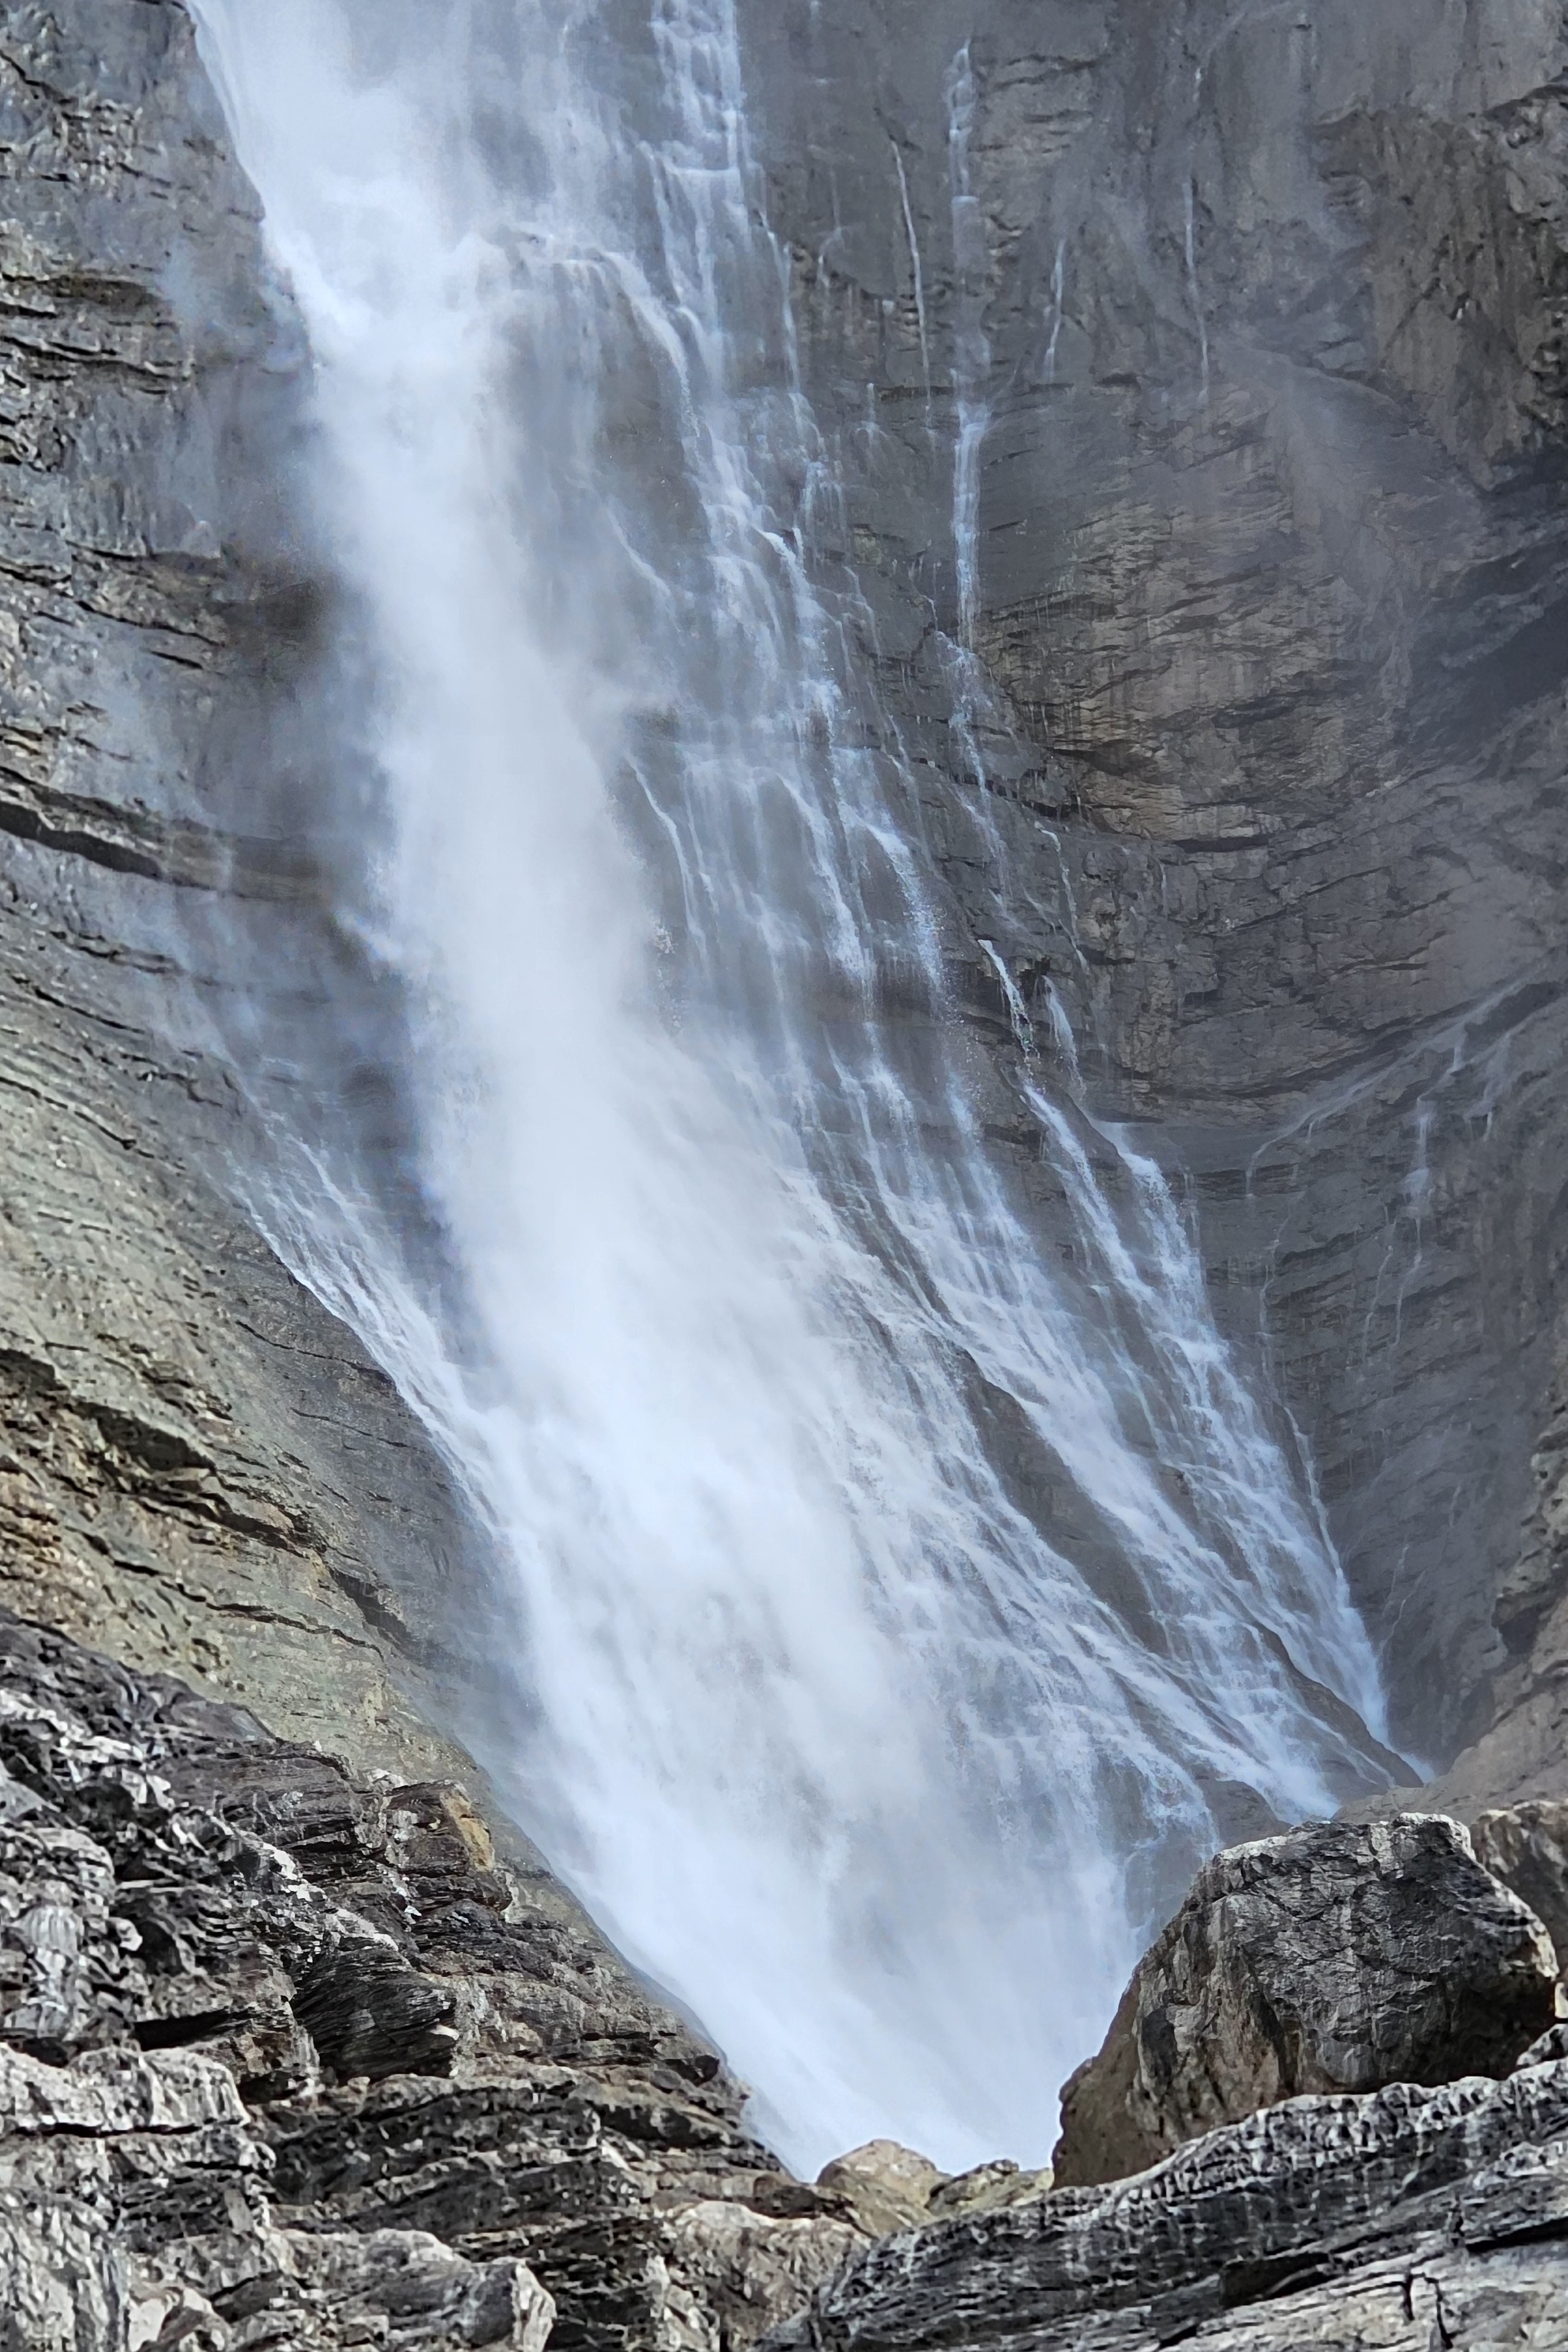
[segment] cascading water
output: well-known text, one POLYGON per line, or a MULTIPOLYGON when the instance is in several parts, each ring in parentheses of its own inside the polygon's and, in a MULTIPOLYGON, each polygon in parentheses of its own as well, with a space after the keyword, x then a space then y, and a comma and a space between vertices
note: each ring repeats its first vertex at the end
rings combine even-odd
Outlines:
POLYGON ((1085 1265, 1071 1292, 1047 1269, 987 1151, 949 1023, 906 774, 854 699, 842 635, 810 578, 810 517, 833 489, 792 362, 786 270, 764 226, 727 0, 657 0, 644 35, 529 0, 423 7, 400 0, 198 0, 204 44, 314 352, 319 486, 367 677, 353 750, 380 776, 386 840, 354 918, 403 988, 424 1200, 455 1271, 438 1296, 377 1220, 301 1187, 269 1211, 306 1277, 358 1324, 455 1465, 507 1572, 523 1706, 499 1768, 544 1846, 624 1948, 691 2003, 758 2092, 766 2126, 797 2162, 888 2130, 950 2163, 1048 2151, 1057 2084, 1103 2024, 1155 1889, 1214 1835, 1206 1789, 1241 1780, 1287 1815, 1327 1807, 1345 1738, 1302 1694, 1310 1675, 1377 1718, 1375 1664, 1333 1561, 1209 1323, 1196 1260, 1156 1171, 1124 1150, 1116 1210, 1095 1180, 1082 1113, 1027 1081, 1085 1265))

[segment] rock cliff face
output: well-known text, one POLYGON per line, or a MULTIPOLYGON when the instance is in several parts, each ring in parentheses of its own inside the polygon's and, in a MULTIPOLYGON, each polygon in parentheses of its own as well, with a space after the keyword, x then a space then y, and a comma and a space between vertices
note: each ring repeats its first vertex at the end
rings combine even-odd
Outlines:
MULTIPOLYGON (((1460 1812, 1551 1786, 1565 1606, 1552 1361, 1559 1237, 1557 802, 1561 742, 1560 21, 1534 5, 1283 10, 933 5, 912 27, 878 0, 741 14, 774 217, 792 253, 802 354, 846 489, 847 537, 819 548, 826 577, 852 578, 887 711, 915 755, 959 998, 994 1048, 993 1132, 1054 1215, 1007 1085, 1018 1055, 980 940, 995 941, 1038 1012, 1048 984, 1075 1017, 1094 1107, 1130 1120, 1188 1191, 1220 1307, 1307 1437, 1354 1584, 1383 1643, 1406 1748, 1450 1754, 1500 1700, 1512 1727, 1450 1797, 1460 1812)), ((451 1656, 457 1618, 484 1618, 461 1514, 397 1399, 236 1215, 222 1176, 263 1149, 230 1073, 258 948, 292 974, 295 1027, 329 965, 331 839, 291 821, 311 798, 309 751, 281 715, 313 647, 319 564, 298 533, 298 342, 261 264, 256 220, 175 0, 63 0, 0 19, 4 436, 0 441, 0 946, 7 971, 0 1339, 7 1449, 0 1472, 11 1597, 138 1663, 178 1665, 294 1730, 329 1712, 361 1760, 435 1769, 441 1710, 476 1669, 451 1656)))
MULTIPOLYGON (((340 1009, 361 985, 329 922, 331 839, 294 823, 314 779, 288 694, 315 646, 319 568, 292 500, 300 358, 178 0, 3 0, 0 31, 0 1592, 54 1633, 0 1620, 0 2258, 17 2345, 541 2345, 742 2348, 781 2319, 778 2345, 1067 2344, 1550 2343, 1567 2281, 1568 2063, 1548 2058, 1506 2079, 1286 2100, 1106 2189, 1045 2189, 998 2167, 965 2184, 866 2150, 814 2189, 787 2179, 750 2137, 717 2057, 630 1975, 505 1822, 441 1727, 486 1700, 483 1575, 440 1464, 361 1350, 258 1240, 231 1178, 266 1162, 267 1117, 232 1076, 260 942, 297 1027, 335 959, 340 1009)), ((1568 37, 1547 0, 1256 1, 741 1, 757 124, 810 382, 846 493, 817 555, 866 643, 886 722, 913 751, 958 1003, 988 1045, 988 1123, 1053 1238, 1057 1213, 1010 1091, 1021 1048, 982 941, 993 942, 1046 1040, 1051 991, 1074 1020, 1092 1107, 1131 1124, 1186 1192, 1222 1314, 1312 1447, 1330 1521, 1385 1654, 1403 1745, 1452 1767, 1432 1799, 1476 1823, 1481 1858, 1544 1912, 1563 1894, 1560 1806, 1484 1820, 1521 1797, 1560 1798, 1568 1651, 1568 1460, 1562 1315, 1564 971, 1561 805, 1565 739, 1568 37)))
MULTIPOLYGON (((1546 1769, 1563 1567, 1547 1498, 1515 1576, 1532 1452, 1555 1495, 1552 1375, 1563 1242, 1563 779, 1568 542, 1563 473, 1568 279, 1568 42, 1548 0, 1138 4, 1138 0, 851 0, 832 8, 742 7, 773 220, 790 248, 803 361, 848 496, 823 562, 852 581, 887 711, 919 755, 928 835, 946 884, 956 988, 1007 1063, 1014 1045, 982 938, 995 942, 1048 1041, 1048 985, 1073 1014, 1092 1106, 1134 1129, 1186 1192, 1220 1311, 1311 1441, 1333 1531, 1385 1656, 1401 1746, 1440 1760, 1485 1726, 1490 1692, 1535 1710, 1516 1786, 1546 1769)), ((993 1126, 1030 1150, 999 1085, 993 1126)))
POLYGON ((279 1730, 333 1726, 366 1762, 435 1768, 442 1743, 393 1686, 396 1667, 415 1669, 423 1637, 394 1594, 427 1592, 459 1563, 465 1538, 440 1475, 382 1377, 276 1262, 216 1180, 261 1148, 225 1061, 225 949, 259 902, 285 966, 320 885, 285 845, 245 833, 246 770, 223 755, 268 678, 287 672, 300 617, 269 554, 266 457, 282 468, 290 382, 260 262, 255 202, 234 169, 183 10, 158 0, 68 0, 0 9, 0 935, 5 1050, 0 1065, 0 1588, 7 1600, 151 1666, 172 1664, 265 1709, 279 1730))
MULTIPOLYGON (((1063 2188, 1135 2173, 1204 2132, 1297 2095, 1445 2082, 1461 2074, 1504 2075, 1553 2025, 1558 1955, 1540 1916, 1479 1862, 1462 1829, 1440 1816, 1399 1816, 1369 1828, 1331 1823, 1222 1853, 1205 1866, 1178 1912, 1141 1962, 1101 2050, 1065 2085, 1054 2177, 1063 2188)), ((1493 1845, 1519 1866, 1516 1817, 1498 1814, 1493 1845)))

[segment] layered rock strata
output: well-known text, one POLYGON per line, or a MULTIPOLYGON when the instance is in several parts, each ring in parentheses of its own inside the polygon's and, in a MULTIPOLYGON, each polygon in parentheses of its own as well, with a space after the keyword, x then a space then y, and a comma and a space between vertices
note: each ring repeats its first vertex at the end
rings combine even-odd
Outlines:
MULTIPOLYGON (((559 1894, 497 1861, 485 1822, 457 1785, 367 1780, 165 1677, 141 1676, 9 1615, 0 1620, 0 2288, 16 2342, 38 2352, 138 2352, 183 2342, 204 2352, 341 2352, 370 2340, 415 2352, 553 2345, 674 2352, 929 2343, 1152 2347, 1179 2334, 1229 2347, 1369 2341, 1428 2352, 1435 2325, 1465 2345, 1481 2321, 1544 2347, 1568 2281, 1568 2064, 1549 2037, 1508 2079, 1283 2100, 1107 2189, 1059 2188, 1001 2161, 954 2180, 911 2152, 875 2143, 830 2165, 815 2187, 791 2179, 744 2128, 741 2091, 711 2051, 560 1913, 559 1894)), ((1426 1821, 1375 1832, 1404 1870, 1364 1865, 1374 1911, 1402 1886, 1429 1929, 1447 1920, 1450 2039, 1428 2032, 1421 2062, 1436 2074, 1477 2055, 1463 1985, 1552 1982, 1541 1925, 1474 1863, 1454 1825, 1426 1821)), ((1249 1887, 1212 1941, 1246 1968, 1266 1856, 1287 1899, 1301 1874, 1287 1838, 1220 1858, 1249 1887)), ((1422 2013, 1386 1972, 1359 2020, 1362 2072, 1395 2069, 1388 2035, 1422 2013)), ((1312 1905, 1294 1905, 1303 1973, 1344 1970, 1343 1937, 1312 1950, 1312 1905)), ((1492 1834, 1524 1854, 1531 1823, 1492 1834)), ((1166 2098, 1178 2135, 1203 2123, 1166 2098)), ((1145 1968, 1169 1974, 1168 1936, 1145 1968)))
MULTIPOLYGON (((1462 2074, 1502 2075, 1553 2024, 1558 1958, 1544 1924, 1511 1886, 1479 1864, 1466 1832, 1448 1819, 1406 1815, 1368 1827, 1332 1824, 1224 1852, 1205 1866, 1178 1912, 1140 1963, 1100 2052, 1075 2073, 1062 2092, 1062 2135, 1053 2162, 1059 2186, 1086 2185, 1134 2174, 1203 2132, 1304 2092, 1373 2091, 1396 2083, 1437 2084, 1462 2074)), ((1492 1814, 1491 1847, 1500 1862, 1527 1868, 1534 1859, 1528 1826, 1514 1816, 1492 1814)))
POLYGON ((1514 1570, 1533 1449, 1557 1459, 1548 1398, 1563 1255, 1564 870, 1561 853, 1568 558, 1564 478, 1568 58, 1561 9, 1544 0, 1139 4, 1139 0, 935 0, 914 19, 882 0, 741 8, 770 215, 789 252, 802 360, 842 488, 819 543, 881 685, 877 740, 915 751, 921 829, 943 883, 956 988, 1003 1074, 988 1112, 1052 1248, 1072 1253, 1074 1231, 1007 1069, 1069 1085, 1053 1004, 1071 1011, 1091 1109, 1133 1125, 1191 1206, 1219 1316, 1310 1444, 1330 1526, 1385 1661, 1396 1746, 1437 1761, 1481 1731, 1495 1700, 1529 1712, 1492 1798, 1547 1794, 1561 1718, 1563 1548, 1539 1528, 1514 1570), (1023 1041, 984 942, 1001 958, 1034 1028, 1023 1041))
POLYGON ((764 2340, 768 2352, 922 2352, 922 2347, 1025 2347, 1036 2352, 1146 2352, 1178 2340, 1214 2352, 1341 2352, 1362 2345, 1396 2352, 1510 2343, 1546 2352, 1559 2341, 1568 2290, 1568 2063, 1529 2067, 1500 2084, 1473 2079, 1432 2091, 1401 2085, 1366 2097, 1301 2097, 1211 2135, 1134 2179, 1104 2189, 1067 2189, 1015 2210, 895 2236, 856 2256, 794 2320, 764 2340))
POLYGON ((742 2125, 743 2094, 709 2047, 643 1991, 591 1933, 562 1917, 558 1890, 506 1867, 462 1788, 370 1780, 168 1679, 140 1676, 7 1615, 0 1619, 0 2295, 27 2352, 110 2352, 192 2339, 212 2352, 261 2343, 298 2351, 376 2340, 434 2352, 459 2345, 743 2347, 871 2234, 849 2197, 794 2183, 742 2125))
POLYGON ((261 263, 255 200, 234 166, 184 10, 162 0, 63 0, 0 9, 0 1590, 10 1601, 148 1666, 173 1665, 298 1728, 327 1720, 366 1763, 445 1769, 454 1757, 397 1687, 429 1643, 408 1612, 461 1560, 465 1538, 439 1470, 381 1375, 265 1246, 222 1180, 266 1153, 225 1049, 237 1011, 246 908, 266 908, 276 969, 309 970, 296 950, 322 878, 283 837, 257 838, 265 807, 234 748, 267 678, 287 676, 305 619, 288 578, 271 566, 266 454, 279 475, 287 463, 291 360, 261 263))

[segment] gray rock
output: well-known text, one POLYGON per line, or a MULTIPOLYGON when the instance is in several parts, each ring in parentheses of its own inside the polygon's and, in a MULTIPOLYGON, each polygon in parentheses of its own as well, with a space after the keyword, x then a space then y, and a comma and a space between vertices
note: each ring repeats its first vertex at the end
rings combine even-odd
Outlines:
POLYGON ((254 2341, 258 2316, 277 2352, 329 2352, 373 2341, 408 2352, 454 2352, 494 2345, 509 2352, 541 2352, 554 2320, 553 2304, 522 2263, 506 2257, 472 2263, 420 2232, 304 2233, 277 2227, 266 2193, 268 2164, 225 2067, 198 2053, 92 2053, 62 2070, 0 2048, 0 2278, 8 2342, 34 2352, 121 2352, 191 2340, 207 2352, 229 2352, 254 2341))
POLYGON ((91 2352, 193 2336, 222 2352, 264 2311, 272 2343, 310 2352, 371 2339, 423 2352, 493 2343, 538 2352, 552 2312, 567 2341, 741 2348, 792 2308, 871 2233, 849 2202, 791 2180, 744 2126, 744 2093, 714 2053, 497 1855, 488 1828, 461 1787, 371 1780, 164 1678, 142 1678, 0 1612, 0 2273, 38 2344, 64 2346, 74 2296, 91 2352))
MULTIPOLYGON (((1524 1736, 1451 1811, 1555 1792, 1568 1622, 1524 1688, 1531 1631, 1566 1594, 1561 1543, 1536 1544, 1512 1579, 1537 1431, 1568 1426, 1549 1396, 1563 1227, 1565 1006, 1560 813, 1568 540, 1562 491, 1568 42, 1551 0, 1306 0, 1299 9, 1197 0, 1176 15, 1131 0, 934 0, 915 17, 888 0, 749 0, 739 9, 772 217, 790 253, 803 362, 842 482, 842 530, 823 535, 821 572, 864 583, 881 704, 917 755, 921 823, 940 887, 957 1002, 998 1073, 987 1115, 1053 1255, 1082 1253, 1011 1081, 1024 1074, 982 938, 994 943, 1046 1037, 1049 987, 1072 1013, 1090 1106, 1136 1123, 1139 1145, 1180 1176, 1222 1327, 1307 1435, 1332 1530, 1387 1666, 1396 1747, 1446 1761, 1501 1707, 1529 1709, 1524 1736), (977 552, 988 791, 977 816, 951 720, 957 331, 966 300, 988 339, 977 552), (948 81, 965 44, 975 85, 970 162, 984 253, 956 254, 948 81)), ((1033 1075, 1062 1081, 1046 1043, 1033 1075)))
POLYGON ((1013 2209, 903 2233, 862 2252, 814 2296, 803 2314, 765 2340, 772 2352, 1146 2352, 1178 2340, 1248 2352, 1290 2352, 1318 2344, 1340 2352, 1433 2352, 1436 2346, 1556 2346, 1568 2297, 1568 2063, 1536 2067, 1499 2084, 1477 2078, 1433 2090, 1401 2084, 1367 2096, 1300 2097, 1211 2134, 1135 2178, 1108 2188, 1068 2189, 1013 2209))
POLYGON ((883 2236, 934 2218, 997 2208, 1044 2193, 1051 2184, 1051 2171, 1024 2171, 1013 2161, 999 2158, 958 2176, 945 2174, 926 2158, 894 2142, 877 2139, 831 2161, 818 2176, 817 2189, 848 2212, 868 2236, 883 2236))
POLYGON ((873 2234, 883 2235, 927 2218, 933 2194, 946 2178, 928 2158, 891 2140, 873 2140, 831 2161, 818 2174, 818 2188, 841 2197, 863 2219, 873 2234))
POLYGON ((1478 1860, 1513 1890, 1542 1918, 1555 1944, 1560 1972, 1568 1974, 1568 1800, 1527 1801, 1514 1808, 1484 1811, 1471 1825, 1471 1838, 1478 1860))
POLYGON ((1438 2084, 1473 2074, 1503 2074, 1553 2019, 1556 1958, 1535 1914, 1477 1863, 1464 1829, 1438 1816, 1403 1815, 1368 1827, 1333 1823, 1223 1852, 1205 1866, 1182 1908, 1139 1965, 1100 2053, 1072 2076, 1062 2093, 1062 2133, 1054 2159, 1057 2183, 1074 2186, 1126 2177, 1207 2130, 1304 2092, 1371 2091, 1393 2083, 1438 2084))

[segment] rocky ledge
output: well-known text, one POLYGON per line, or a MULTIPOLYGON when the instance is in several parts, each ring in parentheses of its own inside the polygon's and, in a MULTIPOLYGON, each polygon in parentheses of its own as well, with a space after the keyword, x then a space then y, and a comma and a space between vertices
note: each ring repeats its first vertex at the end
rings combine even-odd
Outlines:
POLYGON ((1137 1970, 1102 2051, 1066 2086, 1054 2188, 1005 2210, 933 2222, 859 2251, 768 2338, 763 2352, 1143 2352, 1180 2341, 1224 2352, 1452 2352, 1452 2347, 1558 2352, 1568 2334, 1568 2032, 1561 2024, 1560 1957, 1543 1923, 1496 1869, 1529 1879, 1560 1916, 1568 1883, 1555 1822, 1491 1813, 1479 1840, 1490 1870, 1462 1826, 1434 1815, 1316 1826, 1217 1855, 1137 1970))
POLYGON ((134 1674, 53 1633, 0 1612, 0 2342, 7 2352, 222 2352, 382 2344, 440 2352, 450 2346, 744 2347, 874 2235, 931 2211, 973 2210, 1019 2193, 1016 2166, 954 2183, 898 2150, 852 2158, 818 2189, 791 2180, 743 2123, 744 2093, 713 2050, 636 1982, 543 1874, 504 1863, 463 1788, 365 1778, 167 1677, 134 1674))
POLYGON ((167 1677, 139 1675, 6 1613, 0 1625, 0 2335, 7 2352, 329 2352, 351 2346, 678 2352, 848 2352, 851 2346, 1215 2347, 1558 2347, 1568 2297, 1568 2068, 1552 1924, 1568 1918, 1563 1821, 1540 1805, 1465 1829, 1432 1816, 1312 1827, 1217 1856, 1141 1965, 1102 2052, 1065 2090, 1057 2184, 1001 2160, 955 2180, 911 2152, 880 2143, 837 2160, 811 2185, 792 2179, 746 2127, 745 2094, 714 2051, 632 1978, 543 1874, 498 1858, 487 1825, 456 1783, 367 1779, 167 1677))

